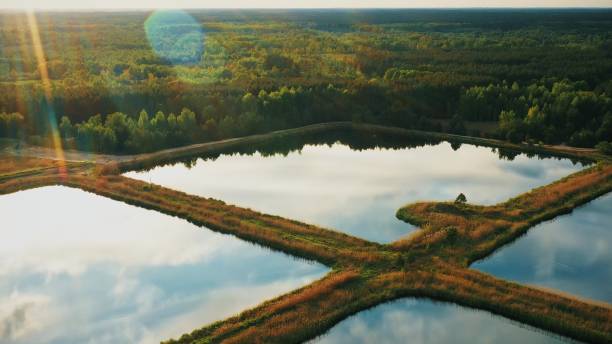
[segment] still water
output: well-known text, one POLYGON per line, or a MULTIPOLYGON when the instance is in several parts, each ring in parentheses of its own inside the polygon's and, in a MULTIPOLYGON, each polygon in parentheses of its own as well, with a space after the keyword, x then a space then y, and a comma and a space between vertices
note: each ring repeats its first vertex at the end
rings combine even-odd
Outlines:
POLYGON ((612 303, 612 241, 612 194, 608 194, 577 209, 572 213, 534 227, 523 237, 506 247, 501 248, 489 258, 475 263, 471 267, 505 279, 556 289, 584 297, 612 303))
POLYGON ((422 200, 454 200, 459 193, 465 193, 469 202, 479 204, 495 204, 538 186, 544 185, 581 169, 583 165, 566 159, 528 157, 523 154, 502 159, 499 154, 490 148, 469 145, 453 146, 447 142, 424 144, 402 144, 397 142, 381 147, 382 137, 373 137, 370 141, 359 139, 346 140, 349 144, 332 139, 323 144, 304 142, 289 150, 279 149, 276 155, 273 147, 239 154, 226 153, 212 158, 197 159, 188 163, 154 167, 150 171, 130 172, 127 176, 158 184, 192 194, 219 199, 229 203, 338 230, 370 240, 385 243, 398 239, 413 230, 412 226, 396 219, 395 212, 406 203, 422 200))
POLYGON ((297 260, 204 228, 197 227, 183 220, 121 203, 79 190, 62 187, 45 187, 0 197, 0 210, 4 240, 0 240, 0 343, 154 343, 183 334, 206 324, 238 313, 265 300, 297 288, 323 276, 329 270, 321 265, 297 260))
POLYGON ((448 303, 436 303, 423 299, 401 299, 390 303, 377 306, 369 310, 361 312, 343 321, 334 327, 327 333, 311 342, 311 344, 358 344, 362 343, 393 344, 407 343, 416 344, 436 344, 440 343, 467 344, 492 343, 500 344, 529 343, 563 343, 561 339, 534 329, 526 327, 486 312, 468 309, 448 303))

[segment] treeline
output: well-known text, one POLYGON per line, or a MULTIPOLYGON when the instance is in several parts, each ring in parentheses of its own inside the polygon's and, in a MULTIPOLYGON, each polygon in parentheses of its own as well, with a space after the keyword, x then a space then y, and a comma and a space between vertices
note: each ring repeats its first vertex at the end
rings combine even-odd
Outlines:
POLYGON ((143 152, 195 142, 202 134, 197 124, 194 113, 185 108, 179 115, 171 113, 167 116, 161 111, 150 117, 148 113, 143 110, 136 119, 121 112, 109 114, 103 119, 101 115, 93 116, 84 122, 73 125, 67 117, 62 117, 59 126, 62 139, 67 142, 71 142, 78 148, 82 150, 105 152, 143 152))
POLYGON ((603 87, 592 91, 585 82, 544 80, 522 87, 516 82, 511 85, 505 83, 471 87, 461 96, 458 110, 461 117, 468 120, 499 121, 499 137, 515 142, 530 140, 552 144, 564 143, 579 147, 592 147, 600 142, 612 140, 612 100, 609 95, 612 88, 612 83, 607 83, 608 89, 603 87))
POLYGON ((2 112, 4 113, 0 113, 0 138, 23 138, 24 134, 25 124, 25 120, 23 115, 19 113, 6 113, 2 112))
MULTIPOLYGON (((585 82, 544 80, 527 86, 504 83, 466 88, 459 98, 456 113, 445 127, 418 113, 448 107, 450 103, 440 103, 437 97, 428 98, 416 86, 410 95, 402 97, 400 93, 386 87, 385 81, 369 81, 355 89, 341 88, 330 85, 325 87, 295 88, 284 87, 270 92, 262 90, 258 93, 229 94, 220 102, 213 97, 202 96, 199 101, 203 102, 200 112, 186 107, 176 111, 149 111, 145 108, 131 113, 117 111, 109 114, 92 116, 85 120, 74 122, 64 115, 59 122, 60 135, 68 145, 83 150, 118 153, 139 153, 193 143, 254 134, 330 121, 350 121, 383 124, 415 129, 438 131, 445 130, 453 133, 506 139, 515 142, 529 141, 556 144, 564 143, 580 147, 592 147, 601 142, 610 142, 612 137, 612 101, 604 88, 589 92, 585 82), (498 129, 493 132, 467 132, 466 125, 470 121, 497 121, 498 129)), ((18 113, 0 115, 0 137, 24 137, 29 131, 24 116, 18 113)))
POLYGON ((197 141, 229 137, 328 121, 351 120, 430 130, 450 129, 454 133, 478 134, 466 131, 463 121, 482 120, 496 121, 505 110, 500 131, 490 135, 517 140, 529 139, 587 146, 609 138, 601 100, 612 95, 612 11, 599 10, 577 11, 369 11, 299 11, 193 12, 115 13, 111 16, 89 13, 74 15, 50 12, 37 14, 46 62, 38 64, 26 17, 18 12, 0 14, 0 112, 21 114, 23 119, 3 125, 5 137, 47 137, 57 124, 52 119, 66 117, 64 137, 86 149, 119 152, 144 151, 197 141), (158 134, 135 133, 143 108, 151 123, 160 111, 170 124, 187 108, 195 117, 195 131, 186 135, 175 128, 154 127, 158 134), (556 81, 574 88, 557 95, 552 89, 556 81), (586 108, 592 103, 600 104, 594 112, 586 108), (105 125, 109 119, 126 125, 105 125), (576 106, 563 104, 577 97, 576 106), (543 115, 528 116, 530 108, 543 115), (561 113, 567 108, 577 112, 570 115, 561 113), (49 75, 49 80, 41 81, 42 75, 49 75), (564 118, 572 125, 563 125, 564 118))
POLYGON ((387 104, 392 103, 393 96, 389 96, 379 85, 365 85, 357 90, 340 89, 333 86, 308 88, 292 88, 284 87, 278 90, 269 92, 262 90, 257 95, 247 92, 241 95, 226 98, 221 104, 211 103, 198 113, 185 107, 177 113, 160 111, 151 114, 145 109, 136 114, 117 112, 105 115, 96 115, 84 121, 73 123, 69 117, 63 115, 59 124, 59 130, 63 139, 77 148, 87 150, 118 153, 131 153, 144 152, 192 143, 247 135, 331 121, 348 121, 381 123, 430 129, 432 124, 421 120, 406 110, 396 109, 393 117, 387 104), (224 111, 218 111, 221 105, 224 111))

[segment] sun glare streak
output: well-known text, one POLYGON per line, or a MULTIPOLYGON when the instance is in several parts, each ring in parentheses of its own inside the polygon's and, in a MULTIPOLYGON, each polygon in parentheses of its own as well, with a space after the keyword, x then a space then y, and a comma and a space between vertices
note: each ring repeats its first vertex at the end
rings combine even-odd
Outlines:
POLYGON ((47 104, 47 117, 51 133, 52 142, 56 157, 60 163, 59 164, 59 171, 61 176, 66 176, 66 168, 64 162, 64 154, 58 128, 57 121, 52 102, 51 81, 49 77, 44 49, 43 48, 40 37, 37 20, 33 11, 27 11, 27 19, 32 41, 33 48, 36 59, 45 97, 45 100, 47 104))
POLYGON ((14 89, 17 108, 18 112, 23 113, 29 113, 29 102, 27 93, 23 91, 21 87, 18 86, 19 74, 25 72, 30 73, 29 67, 21 61, 30 61, 30 52, 28 48, 29 46, 25 33, 21 28, 25 26, 25 18, 21 16, 16 16, 7 24, 19 29, 17 38, 18 42, 18 49, 13 50, 11 56, 14 62, 14 66, 16 74, 12 80, 16 83, 14 89))

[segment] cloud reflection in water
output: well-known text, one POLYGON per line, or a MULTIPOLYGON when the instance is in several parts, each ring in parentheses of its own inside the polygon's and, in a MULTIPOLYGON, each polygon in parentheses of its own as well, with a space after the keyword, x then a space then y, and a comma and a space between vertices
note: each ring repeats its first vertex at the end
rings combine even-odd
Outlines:
POLYGON ((572 213, 534 227, 526 235, 507 247, 502 248, 489 258, 473 264, 473 268, 507 279, 556 289, 585 297, 612 303, 612 264, 612 198, 612 194, 608 194, 577 209, 572 213))
POLYGON ((292 290, 322 276, 328 270, 320 265, 296 260, 282 254, 272 252, 232 237, 197 227, 183 220, 65 187, 45 187, 0 197, 0 202, 5 240, 0 241, 0 343, 151 343, 178 336, 210 322, 230 316, 270 298, 292 290))
POLYGON ((563 343, 559 338, 527 328, 522 327, 503 318, 481 311, 472 310, 446 303, 436 303, 423 299, 401 299, 394 302, 377 306, 369 310, 361 312, 341 322, 324 335, 312 341, 311 344, 359 344, 363 343, 392 344, 408 343, 415 344, 432 344, 443 343, 464 344, 494 343, 503 344, 526 343, 563 343))
POLYGON ((299 152, 291 152, 287 156, 237 155, 223 155, 215 160, 200 160, 190 169, 182 165, 157 167, 147 172, 131 172, 126 175, 190 193, 223 200, 227 202, 269 213, 341 230, 360 237, 380 242, 391 242, 410 232, 412 227, 396 219, 395 214, 398 208, 407 203, 422 200, 454 200, 459 193, 465 193, 469 202, 481 204, 494 204, 577 171, 582 167, 567 160, 529 158, 521 154, 512 161, 502 160, 489 148, 463 145, 455 152, 447 141, 436 145, 415 148, 351 150, 348 146, 338 143, 331 146, 321 145, 307 145, 299 152))

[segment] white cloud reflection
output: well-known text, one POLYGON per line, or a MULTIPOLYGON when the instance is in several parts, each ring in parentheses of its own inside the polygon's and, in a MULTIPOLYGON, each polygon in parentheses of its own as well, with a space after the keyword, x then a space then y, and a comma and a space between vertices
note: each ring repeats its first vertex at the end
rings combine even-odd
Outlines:
POLYGON ((531 228, 528 234, 510 245, 501 249, 489 258, 474 264, 474 268, 511 280, 553 288, 585 297, 612 303, 612 290, 608 286, 612 284, 612 233, 610 225, 612 221, 612 193, 593 201, 569 214, 531 228))
POLYGON ((0 207, 3 213, 3 224, 10 233, 10 240, 0 241, 0 277, 12 272, 25 270, 52 275, 64 273, 78 275, 92 264, 111 261, 124 267, 147 265, 179 265, 201 261, 215 255, 226 253, 248 245, 236 240, 230 240, 225 236, 205 230, 200 230, 182 220, 142 209, 135 210, 121 203, 107 200, 99 196, 68 188, 51 187, 21 192, 0 198, 0 207), (181 247, 166 245, 171 242, 181 247))
POLYGON ((363 343, 394 344, 404 343, 421 344, 453 343, 458 344, 497 343, 501 344, 520 343, 563 343, 560 339, 546 334, 522 327, 500 317, 495 316, 483 311, 476 311, 445 303, 436 303, 423 299, 402 299, 394 302, 378 306, 370 310, 361 312, 350 318, 343 321, 321 337, 314 340, 310 344, 359 344, 363 343))
POLYGON ((408 233, 412 227, 395 219, 395 211, 405 203, 423 200, 452 200, 460 193, 464 193, 471 203, 491 204, 503 201, 518 194, 560 178, 580 169, 581 165, 574 166, 569 160, 544 159, 540 160, 520 155, 512 161, 502 160, 488 148, 465 145, 455 151, 445 142, 437 145, 408 149, 373 149, 354 151, 345 145, 335 144, 331 147, 308 145, 299 153, 294 151, 287 156, 262 157, 259 153, 252 155, 224 155, 213 161, 200 161, 189 170, 183 165, 158 167, 148 172, 130 172, 128 176, 159 184, 191 193, 220 199, 230 203, 337 229, 371 240, 386 242, 394 240, 408 233))
POLYGON ((35 294, 23 294, 15 291, 10 294, 0 297, 0 343, 6 343, 20 339, 28 335, 28 333, 39 330, 54 323, 54 318, 48 308, 50 300, 45 295, 35 294))
POLYGON ((303 262, 191 224, 183 220, 65 187, 46 187, 0 197, 4 240, 0 242, 0 343, 151 343, 178 336, 210 322, 224 318, 277 295, 294 289, 322 276, 327 269, 321 265, 303 262))

